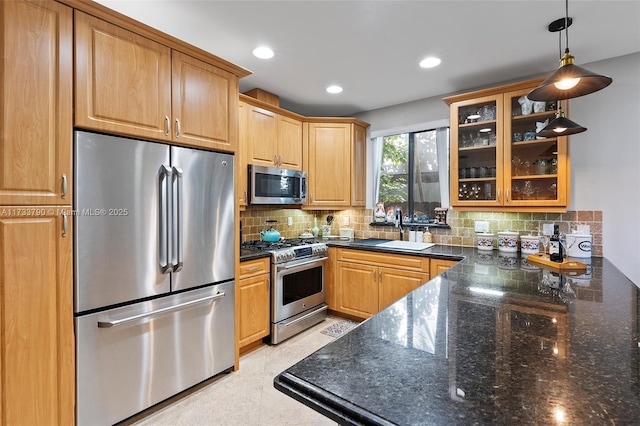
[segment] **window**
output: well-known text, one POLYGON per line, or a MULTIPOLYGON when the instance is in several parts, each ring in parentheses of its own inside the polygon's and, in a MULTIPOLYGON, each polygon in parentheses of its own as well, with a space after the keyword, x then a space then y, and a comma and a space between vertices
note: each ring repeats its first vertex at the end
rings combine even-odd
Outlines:
POLYGON ((377 159, 376 194, 375 200, 383 201, 386 211, 390 208, 400 208, 411 221, 424 221, 428 218, 433 218, 435 207, 448 207, 448 199, 449 195, 448 186, 448 128, 435 129, 393 134, 376 138, 374 142, 378 151, 377 159))

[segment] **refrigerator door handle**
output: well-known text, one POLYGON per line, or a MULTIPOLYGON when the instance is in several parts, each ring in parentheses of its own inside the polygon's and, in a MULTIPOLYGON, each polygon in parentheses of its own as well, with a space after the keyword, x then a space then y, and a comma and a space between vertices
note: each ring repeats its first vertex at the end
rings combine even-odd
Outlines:
POLYGON ((167 313, 201 303, 206 302, 211 302, 225 297, 226 293, 224 292, 218 292, 217 294, 182 303, 148 312, 145 312, 121 319, 109 321, 98 321, 97 324, 98 328, 109 328, 140 319, 157 315, 167 313))
POLYGON ((166 274, 172 271, 172 265, 169 261, 170 254, 168 252, 170 245, 170 241, 168 240, 170 237, 169 231, 170 221, 168 216, 169 212, 170 192, 170 183, 172 172, 168 166, 162 164, 159 174, 159 183, 158 187, 159 191, 159 263, 162 274, 166 274))
POLYGON ((177 166, 173 166, 173 180, 176 180, 175 193, 173 207, 173 222, 174 220, 173 230, 174 234, 173 239, 176 258, 172 268, 175 273, 181 270, 183 266, 183 224, 184 220, 183 213, 183 170, 177 166))

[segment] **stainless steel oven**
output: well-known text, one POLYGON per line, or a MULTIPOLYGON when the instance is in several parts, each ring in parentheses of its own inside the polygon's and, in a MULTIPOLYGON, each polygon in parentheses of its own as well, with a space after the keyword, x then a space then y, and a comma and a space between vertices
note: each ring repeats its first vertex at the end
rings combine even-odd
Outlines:
POLYGON ((327 245, 312 239, 289 239, 271 243, 256 241, 243 243, 243 248, 247 249, 268 251, 271 255, 271 272, 272 276, 271 297, 271 323, 270 344, 277 344, 322 321, 327 317, 327 311, 325 277, 327 257, 327 245))
POLYGON ((328 257, 324 254, 314 256, 273 265, 272 318, 271 343, 276 344, 325 319, 327 315, 327 310, 325 286, 325 268, 328 257))

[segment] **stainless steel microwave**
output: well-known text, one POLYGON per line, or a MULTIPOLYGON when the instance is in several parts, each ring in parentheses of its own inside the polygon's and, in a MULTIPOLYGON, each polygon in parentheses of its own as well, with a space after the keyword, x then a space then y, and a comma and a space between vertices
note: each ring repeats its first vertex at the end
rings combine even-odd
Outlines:
POLYGON ((254 165, 249 165, 249 180, 250 204, 257 204, 284 205, 295 205, 304 204, 306 200, 306 172, 297 170, 269 167, 254 165))

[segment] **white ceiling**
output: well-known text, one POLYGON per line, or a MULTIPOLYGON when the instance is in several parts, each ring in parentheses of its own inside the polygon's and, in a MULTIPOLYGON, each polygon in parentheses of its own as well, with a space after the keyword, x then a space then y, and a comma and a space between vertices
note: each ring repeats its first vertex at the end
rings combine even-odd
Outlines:
MULTIPOLYGON (((279 1, 97 0, 108 7, 252 71, 252 75, 241 80, 240 89, 245 91, 258 87, 280 96, 281 107, 309 116, 343 116, 424 98, 460 92, 494 84, 552 72, 559 65, 558 33, 549 33, 548 23, 565 16, 565 2, 561 0, 513 0, 491 1, 478 0, 366 1, 279 1), (252 50, 262 43, 275 50, 275 57, 269 60, 253 58, 252 50), (440 56, 443 64, 433 69, 420 69, 417 62, 429 55, 440 56), (345 87, 339 95, 329 95, 324 89, 332 83, 345 87)), ((568 13, 575 20, 569 30, 569 46, 578 65, 640 51, 640 0, 571 0, 568 13)))

